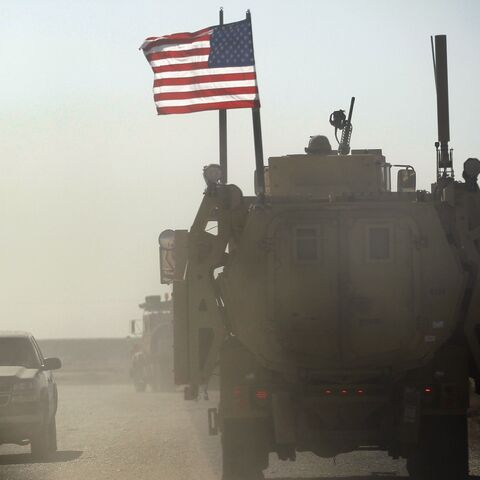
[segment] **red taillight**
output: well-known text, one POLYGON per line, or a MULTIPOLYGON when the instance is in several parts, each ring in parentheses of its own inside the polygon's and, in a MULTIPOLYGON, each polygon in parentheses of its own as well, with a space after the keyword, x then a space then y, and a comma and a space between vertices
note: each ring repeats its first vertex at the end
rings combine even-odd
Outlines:
POLYGON ((255 393, 255 397, 259 400, 266 400, 268 397, 268 392, 265 390, 257 390, 255 393))
POLYGON ((364 395, 365 391, 363 389, 359 388, 356 390, 356 394, 360 396, 363 395, 364 395))
POLYGON ((348 390, 346 389, 341 389, 340 392, 340 394, 344 396, 348 395, 348 390))
POLYGON ((328 396, 332 395, 333 391, 330 389, 325 389, 324 394, 328 396))
POLYGON ((425 387, 424 389, 424 393, 427 394, 432 394, 433 392, 433 388, 431 387, 425 387))

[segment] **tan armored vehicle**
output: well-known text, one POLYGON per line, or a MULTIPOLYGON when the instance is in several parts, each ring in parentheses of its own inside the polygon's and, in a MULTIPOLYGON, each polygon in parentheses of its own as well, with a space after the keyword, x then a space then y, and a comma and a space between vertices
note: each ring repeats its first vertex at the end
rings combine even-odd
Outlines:
POLYGON ((211 433, 222 430, 223 479, 261 478, 272 451, 282 460, 294 460, 296 452, 310 451, 325 458, 360 449, 383 450, 395 458, 406 458, 410 475, 418 479, 466 479, 468 472, 467 410, 469 399, 469 376, 475 379, 478 394, 480 385, 480 197, 477 183, 480 161, 471 158, 465 162, 462 182, 454 181, 448 130, 446 38, 435 37, 439 135, 437 146, 437 178, 431 192, 415 191, 415 172, 411 166, 391 166, 380 149, 349 150, 353 101, 347 118, 341 110, 332 114, 331 123, 343 133, 337 152, 324 137, 312 138, 305 154, 269 158, 264 184, 258 182, 258 197, 245 197, 237 186, 220 183, 219 166, 209 166, 203 171, 208 186, 190 231, 175 231, 160 237, 162 268, 173 270, 174 308, 175 383, 186 384, 185 397, 193 399, 219 363, 221 389, 219 411, 209 411, 211 433), (396 191, 392 191, 390 179, 394 167, 398 177, 396 191))
POLYGON ((162 385, 173 385, 172 374, 172 346, 173 340, 172 317, 172 301, 167 298, 163 299, 158 295, 145 296, 145 301, 138 306, 143 310, 142 321, 132 320, 130 326, 130 332, 133 337, 132 353, 130 375, 136 390, 140 392, 145 391, 149 384, 153 391, 158 391, 162 385))

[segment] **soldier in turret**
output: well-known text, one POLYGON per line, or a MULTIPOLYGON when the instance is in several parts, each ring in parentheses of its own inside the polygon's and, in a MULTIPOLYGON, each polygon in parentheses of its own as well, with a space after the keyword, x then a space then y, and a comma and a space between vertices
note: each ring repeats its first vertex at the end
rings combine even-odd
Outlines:
POLYGON ((462 175, 464 179, 467 190, 475 192, 479 192, 478 180, 478 176, 480 173, 480 160, 476 158, 468 158, 464 163, 464 170, 462 175))
POLYGON ((307 154, 320 155, 327 155, 332 153, 332 148, 330 143, 327 137, 323 135, 317 135, 311 136, 308 146, 304 149, 307 154))

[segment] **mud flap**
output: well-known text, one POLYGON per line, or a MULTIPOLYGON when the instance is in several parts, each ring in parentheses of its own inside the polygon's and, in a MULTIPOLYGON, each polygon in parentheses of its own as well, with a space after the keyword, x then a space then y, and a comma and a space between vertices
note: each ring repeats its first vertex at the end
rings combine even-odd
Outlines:
POLYGON ((414 388, 408 387, 404 389, 403 404, 403 412, 401 418, 399 437, 402 443, 410 445, 416 443, 419 437, 420 416, 421 410, 421 396, 419 391, 414 388))
POLYGON ((296 431, 294 409, 291 396, 288 392, 277 392, 272 395, 272 405, 275 441, 278 445, 295 445, 296 441, 296 431))

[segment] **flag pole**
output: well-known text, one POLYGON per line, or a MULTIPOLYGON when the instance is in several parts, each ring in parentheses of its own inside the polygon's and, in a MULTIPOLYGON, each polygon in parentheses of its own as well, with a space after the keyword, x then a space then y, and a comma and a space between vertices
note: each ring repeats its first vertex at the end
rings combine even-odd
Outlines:
MULTIPOLYGON (((252 118, 254 138, 256 173, 256 182, 257 192, 256 192, 260 199, 264 199, 265 189, 264 160, 263 157, 263 145, 261 125, 260 110, 259 106, 252 109, 252 118)), ((250 10, 247 10, 246 17, 250 22, 250 29, 251 27, 251 14, 250 10)))
MULTIPOLYGON (((228 180, 228 170, 227 147, 227 113, 226 109, 220 109, 219 112, 219 155, 220 165, 222 173, 221 183, 226 184, 228 180)), ((223 26, 224 22, 223 7, 220 7, 219 14, 219 24, 223 26)))

